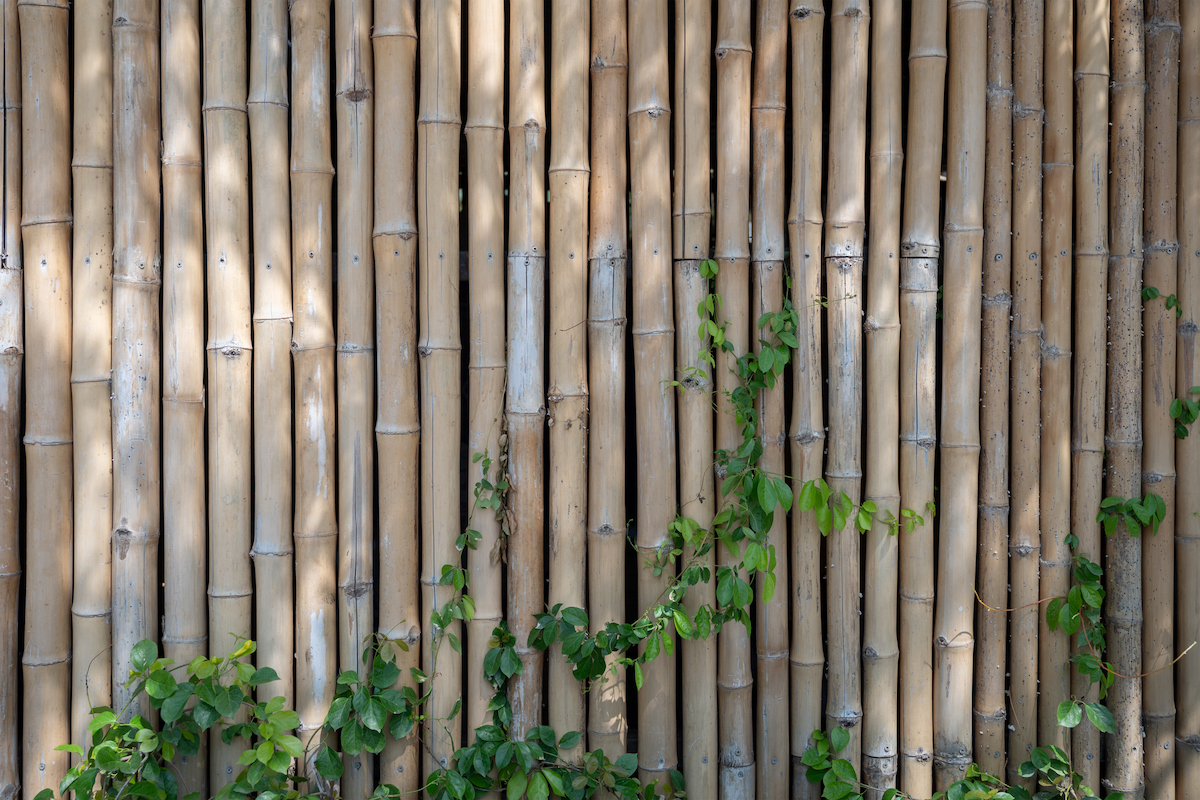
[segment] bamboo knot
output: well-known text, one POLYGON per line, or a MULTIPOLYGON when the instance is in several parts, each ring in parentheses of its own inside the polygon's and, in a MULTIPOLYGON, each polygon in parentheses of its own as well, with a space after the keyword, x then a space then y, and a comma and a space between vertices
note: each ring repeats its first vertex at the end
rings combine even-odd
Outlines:
POLYGON ((370 590, 373 584, 369 581, 359 581, 355 582, 350 582, 343 584, 341 588, 347 598, 356 599, 365 596, 370 590))
POLYGON ((1195 338, 1200 328, 1195 322, 1189 321, 1179 326, 1179 335, 1186 338, 1195 338))
POLYGON ((1200 754, 1200 734, 1191 734, 1177 739, 1177 742, 1182 745, 1191 748, 1200 754))
POLYGON ((1014 100, 1013 104, 1012 113, 1014 120, 1040 119, 1044 118, 1044 110, 1040 108, 1030 107, 1014 100))
POLYGON ((1009 293, 1001 291, 1000 293, 991 296, 984 294, 982 298, 982 306, 985 308, 1006 308, 1011 306, 1012 301, 1012 297, 1009 293))
POLYGON ((1020 545, 1014 545, 1009 548, 1010 552, 1023 557, 1027 557, 1037 552, 1040 552, 1040 546, 1038 546, 1027 544, 1022 544, 1020 545))
POLYGON ((1043 360, 1050 359, 1057 359, 1069 356, 1071 352, 1062 350, 1062 349, 1043 340, 1041 348, 1041 352, 1043 360))
POLYGON ((241 356, 245 348, 237 346, 227 346, 221 348, 219 352, 224 356, 228 358, 237 358, 241 356))
POLYGON ((364 88, 355 88, 347 91, 341 94, 349 101, 357 103, 365 100, 372 96, 372 92, 368 89, 364 88))
POLYGON ((824 13, 823 9, 816 9, 806 6, 799 6, 793 9, 790 15, 793 20, 804 20, 816 13, 823 14, 824 13))
POLYGON ((1143 474, 1143 482, 1147 484, 1157 484, 1161 482, 1165 476, 1159 473, 1153 472, 1148 472, 1143 474))

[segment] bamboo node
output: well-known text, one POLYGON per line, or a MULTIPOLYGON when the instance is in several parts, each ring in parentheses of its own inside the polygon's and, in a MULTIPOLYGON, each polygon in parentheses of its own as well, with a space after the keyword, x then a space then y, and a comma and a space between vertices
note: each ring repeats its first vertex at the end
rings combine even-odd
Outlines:
POLYGON ((1057 359, 1070 356, 1070 351, 1064 351, 1060 348, 1043 340, 1041 350, 1043 360, 1052 359, 1057 359))
POLYGON ((356 582, 348 582, 342 585, 342 591, 349 599, 356 599, 367 595, 373 585, 373 581, 358 581, 356 582))

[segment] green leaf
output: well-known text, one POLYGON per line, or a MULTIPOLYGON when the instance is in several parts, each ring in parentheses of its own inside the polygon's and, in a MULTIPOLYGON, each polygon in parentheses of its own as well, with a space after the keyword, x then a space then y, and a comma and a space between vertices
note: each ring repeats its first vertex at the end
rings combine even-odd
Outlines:
POLYGON ((559 749, 570 749, 576 746, 582 739, 582 734, 578 731, 572 731, 567 733, 559 740, 558 745, 559 749))
POLYGON ((768 511, 774 509, 778 503, 778 499, 774 484, 770 478, 763 476, 758 481, 757 489, 758 499, 760 507, 768 511))
POLYGON ((563 620, 573 627, 586 629, 589 623, 587 615, 582 609, 572 607, 563 609, 562 614, 563 620))
POLYGON ((136 671, 145 672, 158 656, 158 649, 154 642, 148 639, 143 639, 135 645, 131 652, 130 659, 131 664, 136 671))
POLYGON ((549 796, 549 788, 545 778, 542 772, 538 770, 529 781, 527 796, 530 800, 546 800, 549 796))
POLYGON ((644 677, 640 665, 635 661, 634 666, 635 687, 640 691, 642 689, 644 677))
POLYGON ((1097 729, 1103 732, 1111 734, 1115 733, 1115 719, 1113 715, 1106 707, 1099 703, 1087 703, 1084 707, 1088 718, 1097 729))
POLYGON ((1073 701, 1064 701, 1058 705, 1057 712, 1057 721, 1059 726, 1069 728, 1074 728, 1082 721, 1083 711, 1079 704, 1073 701))
POLYGON ((318 772, 323 778, 330 779, 335 779, 340 778, 343 773, 343 764, 341 759, 330 745, 324 745, 318 754, 315 763, 316 768, 318 772))
POLYGON ((525 771, 519 769, 510 777, 506 793, 507 800, 520 800, 525 794, 528 784, 528 778, 525 771))
POLYGON ((832 770, 835 776, 841 780, 852 782, 856 782, 857 778, 855 771, 849 761, 844 759, 838 759, 832 762, 832 770))
POLYGON ((691 622, 686 613, 680 609, 676 609, 672 612, 675 628, 682 639, 692 639, 694 636, 694 631, 691 622))
POLYGON ((833 752, 839 752, 845 748, 849 743, 850 739, 850 733, 840 726, 833 728, 830 732, 830 741, 833 752))
POLYGON ((343 728, 341 736, 341 744, 343 752, 348 755, 354 755, 361 752, 364 746, 364 734, 362 726, 356 721, 351 721, 343 728))
POLYGON ((637 759, 636 754, 630 753, 626 753, 619 758, 613 765, 626 777, 633 775, 637 768, 637 759))

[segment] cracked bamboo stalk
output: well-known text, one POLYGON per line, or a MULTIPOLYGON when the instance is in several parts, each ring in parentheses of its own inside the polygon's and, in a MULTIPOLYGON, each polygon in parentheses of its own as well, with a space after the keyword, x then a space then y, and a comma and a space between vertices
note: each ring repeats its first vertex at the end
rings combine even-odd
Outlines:
POLYGON ((936 415, 936 384, 938 261, 941 251, 939 222, 941 157, 946 65, 946 2, 922 0, 913 4, 909 58, 908 145, 905 180, 901 251, 900 460, 901 507, 911 509, 925 521, 901 537, 899 581, 900 679, 899 706, 900 734, 900 787, 915 800, 927 800, 933 794, 933 694, 934 520, 930 508, 933 501, 934 460, 937 441, 936 415))
MULTIPOLYGON (((416 77, 417 27, 415 0, 377 0, 374 7, 373 52, 378 89, 375 102, 374 250, 378 355, 378 401, 376 431, 379 485, 379 632, 406 644, 409 649, 391 648, 403 681, 411 686, 410 669, 420 667, 419 514, 419 450, 420 434, 417 349, 416 276, 418 237, 415 198, 416 77)), ((420 790, 420 756, 416 730, 399 741, 389 736, 380 763, 380 782, 396 786, 403 794, 420 790)))
MULTIPOLYGON (((791 263, 792 301, 798 316, 796 353, 793 368, 793 405, 789 432, 793 496, 798 499, 804 482, 820 479, 823 471, 824 433, 820 294, 822 266, 822 168, 823 40, 825 16, 822 4, 800 0, 791 4, 793 137, 792 144, 792 182, 788 222, 791 263)), ((791 797, 815 800, 821 796, 821 787, 806 778, 807 767, 800 761, 815 729, 823 728, 822 702, 824 667, 821 602, 821 537, 813 511, 801 512, 794 506, 790 551, 791 585, 788 600, 792 610, 792 636, 790 647, 791 797)))
MULTIPOLYGON (((657 600, 674 570, 668 566, 657 578, 644 561, 651 560, 670 542, 668 529, 677 511, 675 397, 669 383, 674 377, 674 324, 672 302, 671 246, 670 115, 667 3, 663 0, 629 0, 629 83, 628 102, 631 199, 634 381, 638 412, 636 416, 637 492, 638 609, 646 609, 657 600)), ((658 779, 661 788, 670 784, 669 771, 677 768, 676 733, 676 663, 667 645, 656 659, 642 668, 644 683, 638 694, 638 777, 644 786, 658 779)), ((665 640, 672 637, 669 624, 662 634, 665 640)))
MULTIPOLYGON (((21 59, 21 93, 31 101, 22 117, 23 183, 21 231, 23 248, 34 268, 24 277, 24 313, 26 349, 25 439, 26 479, 26 591, 23 666, 22 792, 29 798, 46 788, 56 791, 69 766, 70 754, 54 749, 70 740, 72 484, 71 369, 71 158, 68 23, 68 3, 62 2, 18 3, 21 59)), ((133 172, 117 173, 127 189, 133 172)), ((122 622, 131 629, 133 620, 123 617, 122 622)), ((126 267, 129 258, 117 262, 126 267)), ((118 243, 129 247, 128 238, 118 243)), ((128 212, 127 203, 117 207, 128 212)), ((156 249, 149 246, 148 259, 156 249)))
POLYGON ((898 0, 876 0, 873 6, 871 63, 870 218, 871 229, 867 257, 873 268, 867 271, 865 336, 866 400, 866 467, 864 499, 876 503, 876 518, 866 535, 863 655, 863 781, 872 788, 871 799, 878 800, 887 789, 896 788, 898 747, 897 708, 899 647, 897 635, 898 534, 885 523, 890 513, 892 520, 901 518, 898 463, 900 331, 899 290, 901 195, 903 174, 902 3, 898 0))
MULTIPOLYGON (((588 340, 589 344, 589 432, 588 551, 589 619, 592 635, 604 629, 606 622, 624 622, 625 583, 624 572, 627 523, 625 496, 625 435, 627 292, 629 264, 627 228, 626 109, 628 62, 625 0, 592 0, 591 83, 591 149, 588 340)), ((587 737, 589 751, 602 750, 613 762, 625 753, 627 728, 626 669, 614 663, 615 655, 608 658, 604 679, 590 688, 587 737)))

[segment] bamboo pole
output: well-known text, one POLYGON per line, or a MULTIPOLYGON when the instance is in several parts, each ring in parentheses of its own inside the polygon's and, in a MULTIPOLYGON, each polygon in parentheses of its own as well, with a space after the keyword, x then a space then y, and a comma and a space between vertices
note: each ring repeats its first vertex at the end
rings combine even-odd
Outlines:
MULTIPOLYGON (((788 3, 784 0, 771 0, 758 4, 756 21, 757 41, 751 112, 753 226, 752 231, 753 319, 783 309, 785 234, 784 128, 786 105, 788 3)), ((788 573, 786 553, 788 537, 786 510, 775 514, 769 537, 780 556, 775 569, 776 589, 770 601, 757 594, 756 607, 758 707, 756 717, 756 788, 763 797, 787 797, 790 776, 789 759, 788 573)), ((759 466, 781 476, 785 473, 786 417, 783 381, 759 397, 759 428, 764 450, 759 466)))
POLYGON ((939 223, 941 154, 946 64, 946 3, 924 0, 913 4, 909 58, 908 141, 901 248, 901 309, 900 458, 901 506, 921 515, 925 522, 900 538, 899 614, 900 646, 900 787, 914 799, 926 800, 933 794, 933 676, 932 671, 934 591, 934 521, 928 507, 932 503, 936 436, 936 384, 938 261, 941 252, 939 223))
MULTIPOLYGON (((1138 0, 1117 0, 1112 5, 1112 68, 1109 165, 1113 190, 1109 195, 1110 255, 1108 261, 1108 338, 1109 348, 1105 442, 1105 495, 1131 499, 1142 494, 1142 388, 1143 352, 1141 334, 1143 239, 1145 77, 1143 4, 1138 0)), ((1116 672, 1130 677, 1142 673, 1143 594, 1142 589, 1142 542, 1121 525, 1108 540, 1105 553, 1107 656, 1116 672)), ((1107 705, 1116 719, 1116 733, 1109 740, 1104 784, 1109 792, 1122 792, 1127 800, 1141 800, 1146 790, 1142 744, 1142 688, 1139 679, 1118 679, 1109 690, 1107 705)))
MULTIPOLYGON (((1142 305, 1145 356, 1142 374, 1144 446, 1142 466, 1142 494, 1155 493, 1166 503, 1166 514, 1156 533, 1145 537, 1142 579, 1146 621, 1141 640, 1144 702, 1142 714, 1147 795, 1162 800, 1175 798, 1176 748, 1176 714, 1172 665, 1174 650, 1176 458, 1176 440, 1170 408, 1176 396, 1176 310, 1157 300, 1142 305)), ((1179 3, 1174 0, 1153 0, 1146 5, 1145 31, 1147 91, 1144 224, 1146 241, 1143 285, 1157 287, 1164 298, 1176 295, 1179 240, 1177 233, 1177 158, 1180 32, 1179 3)))
MULTIPOLYGON (((1075 357, 1072 399, 1071 530, 1080 540, 1076 551, 1097 560, 1101 558, 1100 528, 1095 519, 1103 494, 1104 419, 1106 391, 1106 328, 1109 242, 1108 238, 1109 0, 1079 0, 1076 5, 1076 56, 1075 77, 1077 115, 1075 188, 1075 321, 1073 350, 1075 357)), ((1086 785, 1098 786, 1100 778, 1100 734, 1086 719, 1071 733, 1073 760, 1086 785)), ((1089 679, 1072 670, 1071 692, 1082 700, 1096 701, 1097 689, 1089 687, 1089 679)))
MULTIPOLYGON (((1042 174, 1042 342, 1041 451, 1039 500, 1041 515, 1041 597, 1066 596, 1070 586, 1071 562, 1065 538, 1071 534, 1071 478, 1070 443, 1072 285, 1073 121, 1072 73, 1074 62, 1072 3, 1068 0, 1051 0, 1046 5, 1044 36, 1044 92, 1045 120, 1042 174)), ((1070 749, 1069 731, 1057 725, 1057 705, 1071 696, 1068 635, 1060 629, 1051 633, 1039 611, 1039 656, 1038 742, 1070 749)))
POLYGON ((255 634, 259 665, 275 669, 281 679, 259 687, 259 698, 284 697, 289 708, 293 707, 294 620, 293 615, 292 384, 290 349, 292 329, 288 127, 288 13, 286 0, 252 0, 250 11, 250 54, 248 110, 252 169, 253 322, 252 331, 255 352, 253 379, 254 537, 251 553, 255 580, 255 634))
MULTIPOLYGON (((164 654, 182 665, 207 654, 208 622, 205 605, 206 554, 205 457, 205 348, 203 204, 195 200, 202 197, 200 3, 196 0, 173 0, 161 6, 163 152, 162 157, 164 274, 163 279, 163 448, 164 599, 163 636, 164 654)), ((182 788, 208 796, 207 735, 201 735, 201 750, 196 756, 180 758, 182 788)))
MULTIPOLYGON (((417 229, 415 190, 416 113, 415 82, 417 27, 415 0, 392 0, 375 3, 372 37, 377 89, 375 108, 374 248, 378 358, 378 402, 376 430, 379 464, 379 554, 380 562, 379 631, 408 645, 409 650, 392 649, 404 682, 411 684, 410 669, 420 667, 419 518, 419 421, 416 297, 417 229)), ((396 786, 403 793, 415 793, 421 788, 419 746, 415 730, 402 740, 388 739, 380 766, 380 782, 396 786)))
POLYGON ((1013 8, 1009 1, 991 3, 988 21, 987 84, 987 114, 985 183, 981 377, 981 443, 978 564, 980 604, 975 608, 978 633, 974 677, 974 751, 981 768, 994 775, 1003 775, 1006 750, 1007 699, 1006 694, 1008 615, 1002 610, 1008 606, 1009 545, 1009 386, 1013 193, 1013 8))
MULTIPOLYGON (((586 348, 587 290, 587 216, 589 171, 588 148, 588 84, 590 16, 588 5, 577 0, 558 0, 551 5, 551 129, 555 130, 548 174, 550 202, 549 265, 550 293, 550 384, 547 400, 550 430, 549 545, 549 603, 585 608, 587 476, 587 409, 588 397, 586 348)), ((548 723, 557 731, 585 731, 586 707, 583 686, 572 674, 573 667, 557 643, 548 661, 548 723)), ((581 765, 585 748, 582 740, 573 748, 560 752, 561 759, 570 764, 581 765)))
POLYGON ((866 537, 866 563, 863 648, 863 781, 874 789, 873 800, 896 785, 898 745, 897 712, 899 646, 897 637, 898 537, 883 520, 901 518, 898 468, 900 331, 899 305, 901 197, 903 172, 902 3, 897 0, 875 0, 872 17, 870 180, 871 205, 868 262, 874 267, 867 272, 865 336, 867 393, 866 398, 866 479, 863 498, 876 504, 877 517, 866 537))
MULTIPOLYGON (((593 635, 603 629, 607 622, 624 622, 625 583, 624 574, 627 521, 625 500, 626 307, 628 272, 626 123, 628 59, 625 0, 592 0, 592 90, 589 270, 589 308, 588 313, 590 429, 589 434, 588 551, 589 619, 593 635)), ((605 680, 589 690, 587 748, 602 751, 614 761, 626 751, 627 718, 626 669, 615 664, 613 655, 608 661, 605 680)))
POLYGON ((54 748, 71 740, 70 716, 71 640, 72 441, 70 385, 71 357, 71 223, 69 59, 67 3, 30 4, 18 3, 23 97, 36 98, 22 118, 23 184, 21 229, 23 249, 35 266, 24 283, 26 359, 25 449, 26 467, 26 555, 27 583, 22 681, 23 687, 23 791, 29 798, 46 788, 56 789, 69 766, 70 756, 54 748))
MULTIPOLYGON (((637 492, 638 609, 644 609, 657 599, 670 576, 669 567, 658 578, 643 562, 654 557, 669 540, 667 530, 676 513, 675 396, 668 384, 674 373, 674 325, 672 305, 670 171, 670 116, 667 8, 666 0, 629 0, 629 123, 633 282, 633 340, 636 413, 637 492)), ((644 683, 638 694, 639 739, 638 744, 639 780, 645 785, 657 779, 661 788, 669 785, 669 770, 676 768, 676 663, 665 651, 643 669, 644 683)), ((669 625, 663 638, 671 638, 669 625)))
MULTIPOLYGON (((420 7, 420 77, 417 144, 418 251, 418 303, 421 394, 421 512, 422 548, 421 552, 422 620, 451 599, 453 586, 438 586, 441 565, 458 561, 455 541, 459 533, 461 394, 461 341, 459 327, 459 237, 457 176, 459 171, 461 14, 460 0, 422 0, 420 7)), ((433 637, 437 632, 431 624, 422 628, 422 663, 425 674, 439 674, 431 688, 430 715, 441 720, 447 717, 461 694, 461 660, 451 648, 441 648, 434 658, 433 637)), ((460 741, 461 717, 445 722, 427 723, 423 734, 428 750, 424 760, 423 774, 448 764, 460 741)), ((448 631, 459 636, 461 625, 454 624, 448 631)))
MULTIPOLYGON (((793 405, 789 432, 794 497, 799 498, 802 484, 822 477, 824 444, 821 316, 820 305, 822 261, 822 125, 824 4, 800 0, 791 4, 793 137, 792 146, 793 177, 788 222, 791 259, 792 300, 799 318, 796 334, 798 342, 793 369, 793 405)), ((793 509, 793 527, 790 547, 792 630, 790 651, 791 797, 813 800, 821 796, 822 787, 809 781, 801 759, 815 729, 822 728, 822 701, 824 666, 821 603, 821 535, 813 513, 793 509)))
POLYGON ((111 612, 112 452, 111 402, 113 205, 112 138, 112 4, 101 1, 76 5, 74 47, 72 198, 75 218, 72 247, 72 406, 74 453, 74 594, 72 604, 72 678, 71 741, 87 749, 91 743, 87 729, 92 707, 111 704, 111 612))

